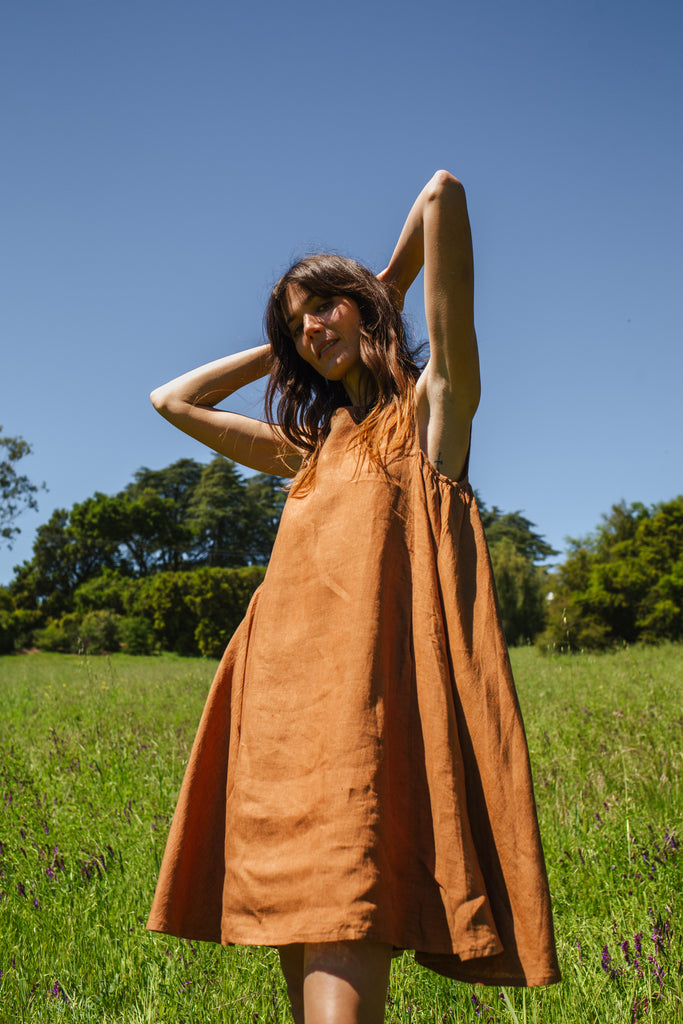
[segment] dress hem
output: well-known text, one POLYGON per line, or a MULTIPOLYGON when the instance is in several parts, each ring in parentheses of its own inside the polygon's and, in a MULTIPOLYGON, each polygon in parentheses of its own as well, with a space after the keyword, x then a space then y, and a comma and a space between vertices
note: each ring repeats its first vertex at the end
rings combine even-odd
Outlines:
POLYGON ((196 941, 207 941, 226 947, 242 946, 265 949, 300 943, 320 943, 338 941, 360 941, 367 939, 387 942, 393 946, 393 957, 398 956, 405 952, 411 952, 417 965, 459 982, 476 985, 523 987, 542 987, 561 982, 560 971, 553 971, 538 975, 526 976, 509 974, 482 978, 480 972, 473 971, 466 966, 475 960, 481 962, 500 954, 500 948, 464 951, 466 959, 452 951, 440 951, 419 949, 407 944, 398 944, 370 932, 359 935, 338 937, 334 939, 319 936, 293 939, 288 942, 259 942, 210 938, 206 935, 192 934, 177 935, 177 931, 172 931, 147 922, 146 930, 196 941))

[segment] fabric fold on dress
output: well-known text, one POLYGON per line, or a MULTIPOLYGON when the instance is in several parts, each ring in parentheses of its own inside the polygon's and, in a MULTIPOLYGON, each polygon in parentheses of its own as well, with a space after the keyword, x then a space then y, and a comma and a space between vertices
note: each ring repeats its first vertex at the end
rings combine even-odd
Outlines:
POLYGON ((340 408, 321 452, 313 488, 288 497, 266 576, 217 671, 198 730, 168 838, 148 928, 194 939, 260 945, 373 938, 415 951, 417 962, 450 977, 487 984, 542 985, 559 980, 547 879, 537 822, 526 738, 498 613, 486 540, 471 488, 440 475, 415 444, 409 451, 393 453, 384 473, 357 457, 355 411, 340 408))

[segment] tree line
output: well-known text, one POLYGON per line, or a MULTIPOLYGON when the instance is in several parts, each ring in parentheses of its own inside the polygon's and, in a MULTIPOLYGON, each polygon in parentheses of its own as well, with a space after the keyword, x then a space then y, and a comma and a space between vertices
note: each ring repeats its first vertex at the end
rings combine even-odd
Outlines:
MULTIPOLYGON (((184 458, 161 470, 140 469, 127 487, 114 496, 101 493, 52 514, 49 521, 38 528, 31 558, 19 565, 9 586, 0 588, 0 653, 32 647, 70 652, 124 649, 132 654, 168 650, 187 655, 220 655, 264 575, 286 496, 285 481, 260 473, 246 478, 235 464, 217 455, 207 464, 184 458)), ((558 554, 523 514, 488 506, 477 496, 489 546, 505 635, 511 645, 535 642, 544 650, 563 652, 603 648, 625 643, 683 639, 683 497, 648 507, 638 503, 615 505, 594 534, 571 542, 564 562, 552 569, 547 561, 558 554)), ((0 439, 13 459, 0 462, 0 517, 6 540, 14 536, 23 493, 24 507, 35 507, 35 486, 12 465, 30 449, 22 439, 0 439)))
POLYGON ((9 586, 0 590, 0 651, 36 646, 50 650, 115 650, 121 647, 138 654, 160 649, 214 656, 221 652, 264 574, 286 496, 281 478, 260 474, 245 478, 235 464, 217 455, 207 464, 184 458, 161 470, 140 469, 127 487, 114 496, 98 492, 68 509, 55 509, 48 522, 38 528, 31 558, 19 565, 9 586))
POLYGON ((568 555, 549 580, 551 593, 547 609, 547 626, 540 636, 540 643, 551 650, 568 651, 605 648, 638 642, 652 643, 666 640, 676 642, 683 641, 683 495, 648 507, 641 503, 615 504, 594 533, 582 539, 570 540, 568 555))

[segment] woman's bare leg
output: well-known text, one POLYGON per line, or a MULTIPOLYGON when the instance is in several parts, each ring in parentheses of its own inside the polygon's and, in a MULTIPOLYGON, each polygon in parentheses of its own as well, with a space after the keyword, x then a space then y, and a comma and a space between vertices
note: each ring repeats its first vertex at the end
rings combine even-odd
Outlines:
POLYGON ((280 959, 295 1024, 383 1024, 392 950, 391 944, 362 940, 346 942, 311 944, 295 944, 279 947, 280 959))
POLYGON ((278 947, 281 966, 286 984, 288 996, 295 1024, 304 1024, 304 944, 292 944, 278 947))
POLYGON ((305 945, 303 963, 304 1024, 383 1024, 392 951, 391 944, 367 940, 305 945))

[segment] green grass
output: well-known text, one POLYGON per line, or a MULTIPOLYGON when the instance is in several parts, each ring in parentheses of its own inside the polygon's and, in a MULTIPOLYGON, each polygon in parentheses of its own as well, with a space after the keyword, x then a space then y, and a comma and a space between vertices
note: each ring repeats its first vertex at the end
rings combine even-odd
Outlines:
MULTIPOLYGON (((0 1021, 147 1022, 290 1021, 276 955, 270 950, 226 949, 146 933, 144 927, 174 801, 215 663, 195 659, 27 655, 0 659, 0 1021)), ((453 983, 416 967, 408 954, 393 963, 387 1022, 509 1021, 582 1023, 683 1020, 680 839, 682 811, 683 647, 632 648, 610 655, 544 658, 531 648, 512 651, 529 740, 564 977, 561 985, 535 991, 486 989, 453 983)))

